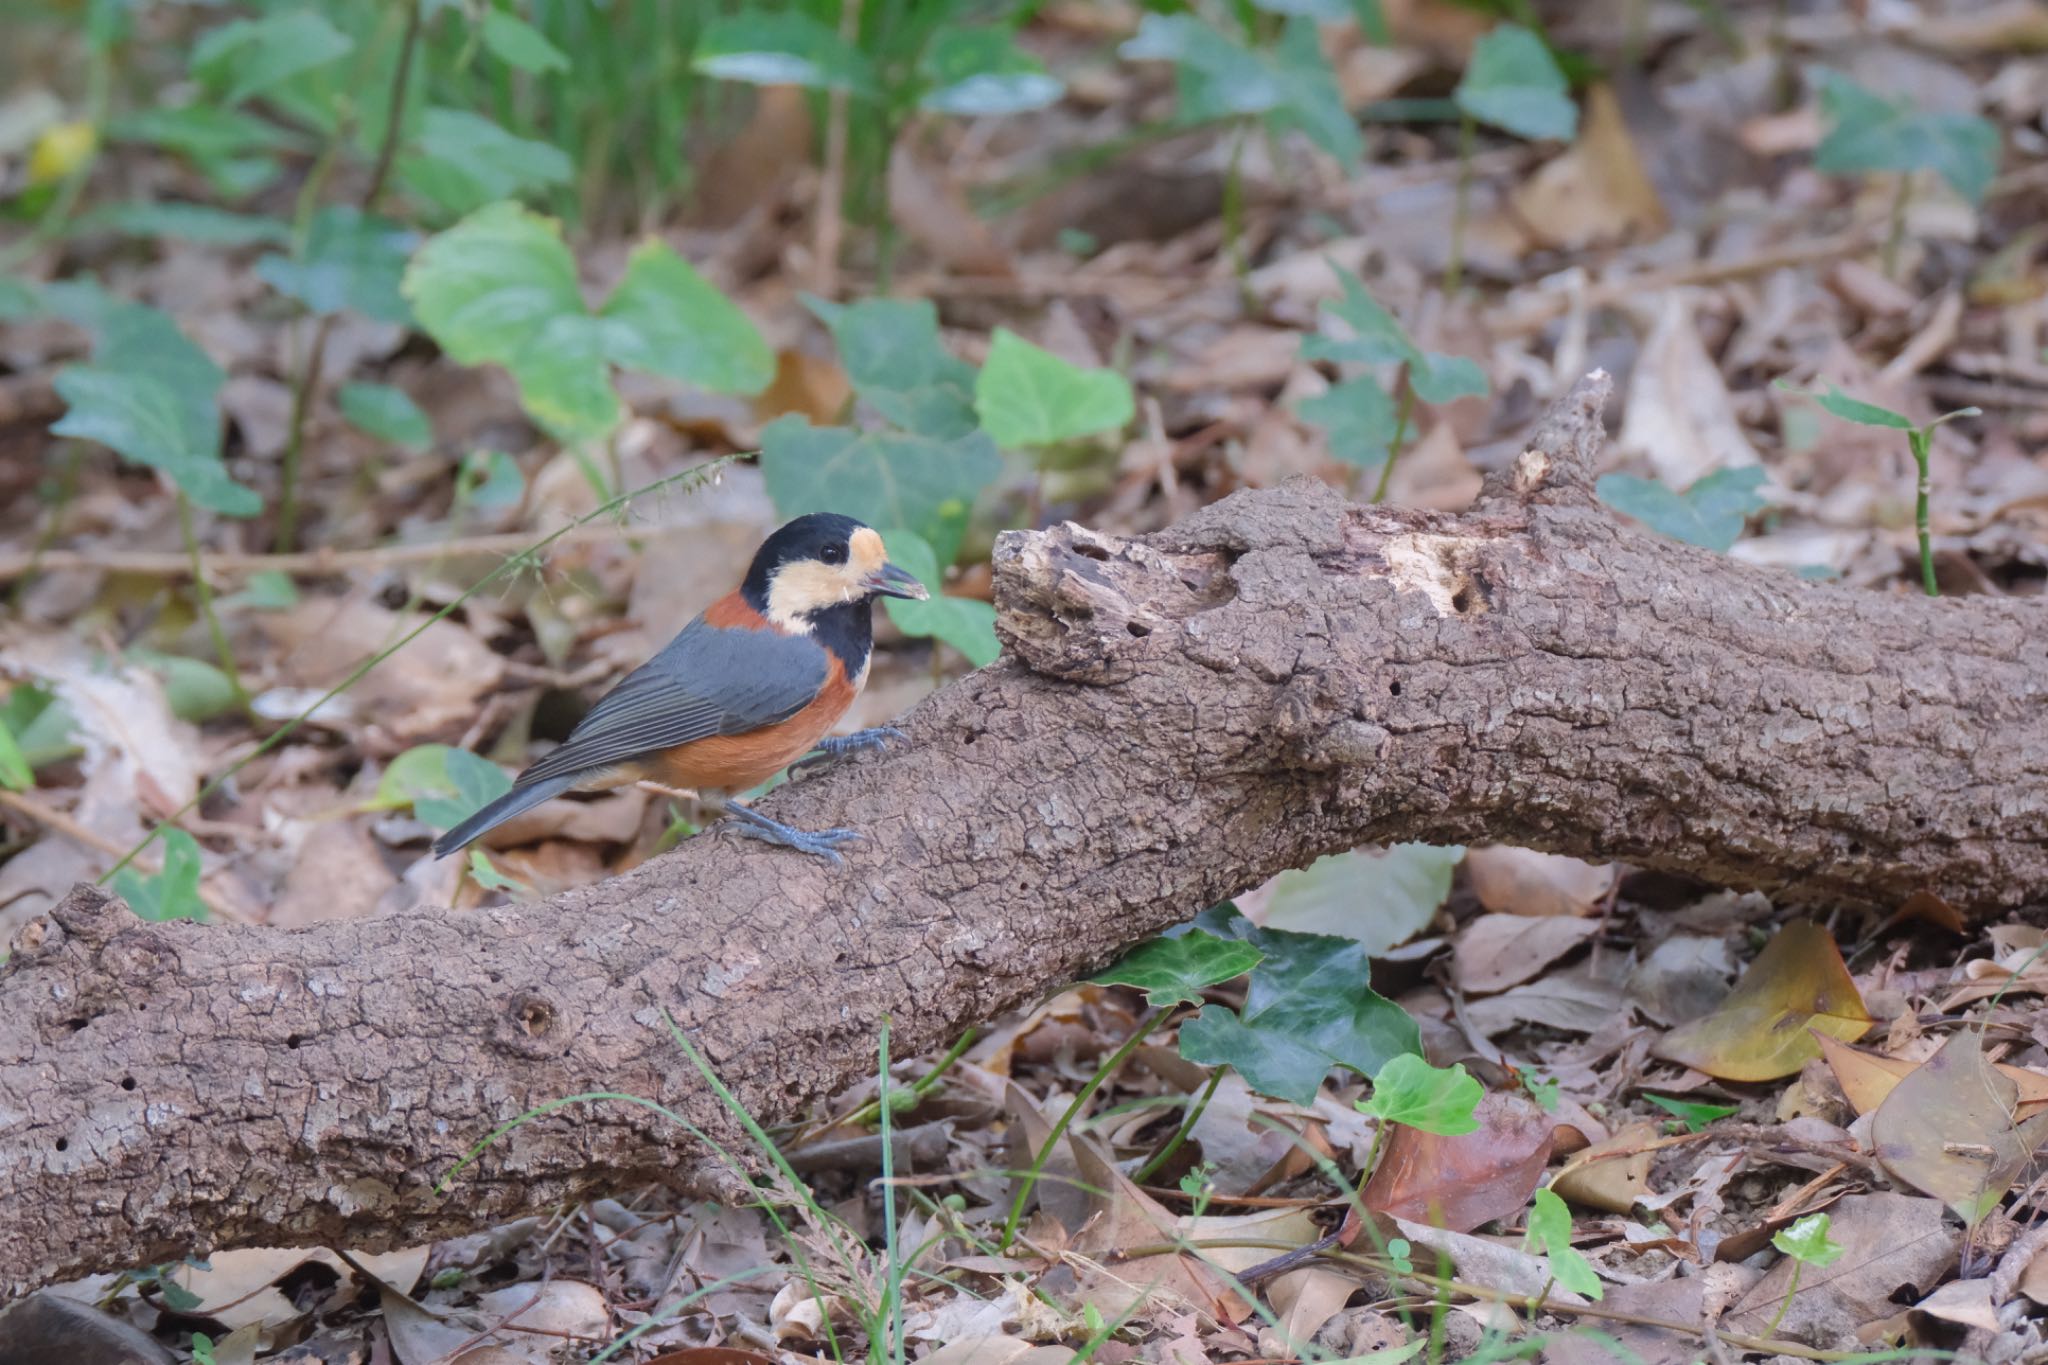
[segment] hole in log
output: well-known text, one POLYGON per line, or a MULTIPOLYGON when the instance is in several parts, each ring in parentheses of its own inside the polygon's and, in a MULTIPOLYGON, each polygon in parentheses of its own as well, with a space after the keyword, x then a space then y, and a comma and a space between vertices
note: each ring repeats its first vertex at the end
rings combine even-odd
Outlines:
POLYGON ((1473 594, 1469 584, 1459 586, 1451 600, 1453 611, 1459 614, 1466 614, 1471 611, 1473 604, 1473 594))
POLYGON ((1126 628, 1128 635, 1137 638, 1145 638, 1152 632, 1150 627, 1136 620, 1127 622, 1126 628))
POLYGON ((63 1152, 67 1151, 69 1146, 68 1139, 59 1137, 54 1144, 56 1152, 63 1152))
POLYGON ((553 1011, 545 1002, 535 999, 528 999, 519 1007, 518 1018, 519 1024, 529 1036, 539 1037, 549 1029, 553 1020, 553 1011))
POLYGON ((1100 562, 1107 562, 1111 557, 1108 551, 1099 546, 1088 543, 1080 543, 1073 546, 1073 552, 1079 556, 1100 562))
POLYGON ((296 1049, 300 1047, 303 1041, 302 1036, 295 1033, 288 1035, 286 1041, 286 1045, 288 1049, 296 1049))
POLYGON ((1395 680, 1390 682, 1389 687, 1389 693, 1391 696, 1398 697, 1402 695, 1403 688, 1401 681, 1395 680))
POLYGON ((120 1083, 120 1087, 125 1091, 133 1092, 137 1087, 137 1081, 131 1076, 123 1078, 120 1083))

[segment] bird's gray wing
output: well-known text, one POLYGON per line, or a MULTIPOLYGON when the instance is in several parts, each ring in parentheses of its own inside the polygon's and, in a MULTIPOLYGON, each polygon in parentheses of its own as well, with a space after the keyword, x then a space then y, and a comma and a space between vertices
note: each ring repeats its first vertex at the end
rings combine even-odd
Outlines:
POLYGON ((564 743, 520 775, 519 786, 595 770, 703 738, 744 733, 789 719, 815 700, 829 675, 826 652, 811 639, 768 631, 707 626, 700 617, 643 666, 628 675, 587 714, 564 743))

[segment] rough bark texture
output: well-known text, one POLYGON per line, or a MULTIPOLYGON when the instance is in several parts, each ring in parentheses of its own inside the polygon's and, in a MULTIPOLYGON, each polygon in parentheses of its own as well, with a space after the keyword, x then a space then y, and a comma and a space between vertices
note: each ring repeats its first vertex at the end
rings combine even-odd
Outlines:
POLYGON ((801 826, 858 825, 870 833, 842 868, 729 837, 704 837, 628 875, 538 905, 278 929, 146 924, 86 889, 37 924, 0 977, 0 1290, 229 1244, 286 1241, 372 1247, 415 1241, 689 1168, 687 1141, 636 1106, 583 1105, 518 1129, 440 1198, 429 1187, 480 1134, 532 1105, 590 1088, 652 1096, 722 1134, 730 1127, 660 1025, 668 1009, 758 1115, 783 1119, 872 1068, 878 1023, 889 1016, 898 1052, 920 1049, 1099 966, 1122 946, 1287 868, 1363 842, 1499 841, 1674 870, 1807 902, 1891 905, 1924 888, 1973 913, 2042 899, 2048 875, 2048 625, 2040 603, 1879 595, 1808 583, 1620 528, 1590 498, 1604 375, 1576 390, 1471 514, 1348 506, 1320 485, 1236 496, 1144 542, 1067 528, 1002 538, 995 571, 1005 660, 933 695, 906 722, 914 743, 780 791, 766 808, 801 826))

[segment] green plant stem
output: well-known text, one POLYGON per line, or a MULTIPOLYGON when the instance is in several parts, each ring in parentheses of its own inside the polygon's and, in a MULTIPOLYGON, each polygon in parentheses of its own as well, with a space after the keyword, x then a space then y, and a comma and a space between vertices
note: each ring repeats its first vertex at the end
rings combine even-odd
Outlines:
POLYGON ((637 498, 677 483, 706 481, 739 457, 728 455, 650 483, 612 499, 554 531, 503 562, 394 643, 362 660, 351 672, 300 713, 219 774, 164 821, 155 825, 95 882, 101 885, 148 848, 165 829, 209 798, 250 762, 280 745, 324 705, 350 688, 372 669, 503 576, 527 564, 557 540, 575 530, 613 513, 637 498))
POLYGON ((1896 279, 1900 253, 1905 235, 1907 215, 1912 194, 1913 177, 1911 172, 1901 172, 1889 215, 1889 228, 1882 254, 1883 270, 1887 278, 1896 279))
POLYGON ((1456 294, 1462 284, 1464 236, 1467 223, 1472 175, 1472 163, 1476 138, 1476 123, 1470 114, 1460 114, 1458 148, 1459 166, 1455 192, 1450 245, 1442 289, 1447 296, 1456 294))
POLYGON ((226 676, 237 707, 252 720, 257 720, 251 701, 239 678, 237 667, 227 636, 216 611, 212 590, 204 572, 189 499, 181 490, 176 499, 181 536, 191 563, 195 600, 206 626, 222 670, 226 676))
POLYGON ((1244 191, 1242 159, 1249 128, 1247 123, 1239 122, 1233 139, 1221 196, 1220 214, 1222 231, 1241 297, 1249 300, 1249 266, 1243 243, 1244 191))
POLYGON ((881 1192, 884 1205, 884 1246, 887 1268, 887 1305, 890 1327, 888 1348, 891 1360, 902 1365, 906 1350, 902 1299, 904 1268, 899 1253, 893 1165, 892 1105, 889 1090, 890 1076, 889 1019, 885 1014, 879 1028, 878 1096, 880 1113, 881 1160, 881 1192))
POLYGON ((1939 596, 1931 545, 1930 516, 1931 475, 1930 471, 1932 427, 1923 427, 1908 434, 1909 447, 1916 465, 1916 505, 1915 518, 1923 588, 1927 597, 1939 596))
MULTIPOLYGON (((920 1100, 931 1091, 980 1035, 978 1029, 969 1028, 925 1075, 912 1085, 910 1092, 915 1099, 920 1100)), ((834 1127, 863 1124, 873 1120, 881 1106, 880 1100, 870 1100, 843 1118, 828 1125, 834 1127)))
POLYGON ((1178 1151, 1199 1121, 1216 1092, 1227 1071, 1227 1067, 1217 1066, 1195 1103, 1188 1109, 1181 1123, 1167 1140, 1132 1176, 1133 1183, 1142 1185, 1156 1173, 1178 1151))
MULTIPOLYGON (((337 316, 332 312, 321 316, 303 364, 295 379, 285 447, 281 458, 278 524, 273 548, 287 554, 295 547, 299 510, 297 492, 306 425, 324 364, 325 353, 337 316)), ((406 91, 423 24, 423 0, 405 0, 408 15, 388 100, 385 127, 369 180, 358 204, 365 214, 373 211, 389 179, 399 144, 406 91)), ((346 123, 338 123, 335 135, 323 151, 296 203, 294 235, 295 251, 303 251, 313 211, 346 135, 346 123)))
POLYGON ((1391 1125, 1388 1120, 1376 1118, 1373 1138, 1365 1161, 1361 1167, 1356 1189, 1357 1206, 1364 1208, 1365 1190, 1376 1168, 1382 1152, 1387 1132, 1391 1125))
POLYGON ((1375 504, 1384 500, 1388 493, 1396 462, 1405 441, 1416 399, 1410 378, 1407 362, 1403 362, 1397 377, 1399 396, 1397 401, 1396 426, 1388 448, 1388 453, 1371 499, 1375 504))
POLYGON ((1028 1199, 1059 1140, 1085 1109, 1092 1097, 1167 1016, 1168 1011, 1160 1011, 1143 1023, 1096 1071, 1056 1122, 1021 1183, 1005 1222, 999 1246, 1005 1254, 1014 1241, 1028 1199))
POLYGON ((1804 1262, 1795 1258, 1784 1297, 1763 1335, 1768 1338, 1773 1335, 1787 1314, 1791 1303, 1797 1291, 1804 1262))

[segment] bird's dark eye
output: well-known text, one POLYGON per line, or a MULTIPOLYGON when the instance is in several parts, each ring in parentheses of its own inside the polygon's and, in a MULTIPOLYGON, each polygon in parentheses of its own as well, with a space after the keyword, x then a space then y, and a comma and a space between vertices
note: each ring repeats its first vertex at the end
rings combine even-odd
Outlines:
POLYGON ((821 549, 819 557, 824 563, 836 565, 845 563, 848 555, 847 546, 839 544, 828 544, 821 549))

